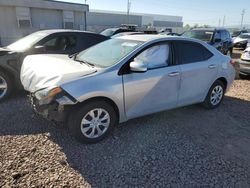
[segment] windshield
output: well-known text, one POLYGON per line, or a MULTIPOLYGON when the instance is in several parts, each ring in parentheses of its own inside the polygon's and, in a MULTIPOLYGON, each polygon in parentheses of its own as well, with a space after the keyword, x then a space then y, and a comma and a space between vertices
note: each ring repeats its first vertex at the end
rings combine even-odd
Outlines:
POLYGON ((103 31, 99 34, 103 34, 102 35, 110 37, 111 36, 115 33, 116 29, 107 29, 103 31))
POLYGON ((243 34, 239 36, 239 38, 244 39, 250 39, 250 33, 249 35, 247 34, 243 34))
POLYGON ((45 33, 38 32, 31 34, 13 43, 6 47, 9 49, 16 51, 24 51, 30 48, 31 47, 46 36, 48 35, 45 33))
POLYGON ((189 38, 193 38, 208 42, 211 41, 211 40, 213 36, 213 31, 199 30, 189 30, 191 31, 186 31, 182 36, 188 37, 189 38))
POLYGON ((232 34, 233 37, 239 36, 241 32, 242 31, 234 31, 232 34))
POLYGON ((109 67, 115 64, 119 61, 126 56, 144 42, 128 40, 120 39, 111 39, 106 41, 105 41, 94 46, 84 51, 77 55, 75 59, 76 61, 80 61, 88 63, 98 67, 109 67))

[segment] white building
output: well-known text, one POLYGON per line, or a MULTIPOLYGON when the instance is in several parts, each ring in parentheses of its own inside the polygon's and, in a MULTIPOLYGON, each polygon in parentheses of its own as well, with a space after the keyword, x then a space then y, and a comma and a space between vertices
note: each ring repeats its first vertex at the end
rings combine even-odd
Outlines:
POLYGON ((87 29, 91 31, 98 32, 105 29, 109 27, 114 27, 119 26, 122 24, 134 24, 140 26, 140 27, 145 26, 151 26, 156 28, 157 29, 161 29, 170 28, 175 32, 182 32, 183 30, 183 18, 180 16, 161 15, 153 14, 134 13, 130 13, 129 17, 128 17, 126 12, 114 11, 94 10, 90 10, 87 14, 87 29))
POLYGON ((63 28, 74 29, 86 30, 86 14, 88 11, 88 5, 60 2, 49 0, 0 0, 0 41, 3 46, 8 44, 20 38, 33 32, 38 30, 63 28))

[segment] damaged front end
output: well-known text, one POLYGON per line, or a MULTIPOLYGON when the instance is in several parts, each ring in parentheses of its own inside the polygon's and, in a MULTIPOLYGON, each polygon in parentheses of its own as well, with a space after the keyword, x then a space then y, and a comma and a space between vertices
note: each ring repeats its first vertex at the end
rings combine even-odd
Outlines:
POLYGON ((36 113, 49 120, 53 120, 58 121, 60 122, 65 120, 69 112, 70 106, 71 106, 77 103, 77 101, 67 93, 57 86, 56 88, 50 89, 52 88, 48 88, 41 90, 40 90, 34 93, 30 93, 28 96, 29 103, 30 103, 32 107, 35 112, 36 113))

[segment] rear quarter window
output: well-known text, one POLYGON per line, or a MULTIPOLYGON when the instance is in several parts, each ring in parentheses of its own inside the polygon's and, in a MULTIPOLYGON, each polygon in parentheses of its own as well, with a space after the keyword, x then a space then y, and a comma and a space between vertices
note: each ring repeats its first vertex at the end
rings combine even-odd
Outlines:
POLYGON ((202 45, 198 43, 192 42, 188 42, 184 41, 182 42, 176 42, 175 46, 177 53, 179 64, 186 64, 200 62, 205 61, 211 58, 213 55, 211 52, 202 45))

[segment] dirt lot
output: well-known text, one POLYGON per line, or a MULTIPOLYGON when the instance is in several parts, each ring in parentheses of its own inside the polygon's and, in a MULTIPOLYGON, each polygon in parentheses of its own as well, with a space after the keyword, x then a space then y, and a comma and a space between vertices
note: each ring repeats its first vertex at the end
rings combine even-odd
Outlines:
POLYGON ((234 187, 245 188, 250 187, 250 86, 250 80, 236 80, 232 88, 227 94, 221 107, 215 110, 206 110, 197 105, 160 113, 146 117, 133 120, 118 126, 110 137, 102 142, 94 145, 83 145, 78 143, 68 134, 68 130, 62 125, 56 125, 33 115, 30 108, 25 100, 25 95, 21 94, 0 105, 0 187, 30 187, 35 186, 40 187, 44 186, 87 187, 184 187, 234 187))

